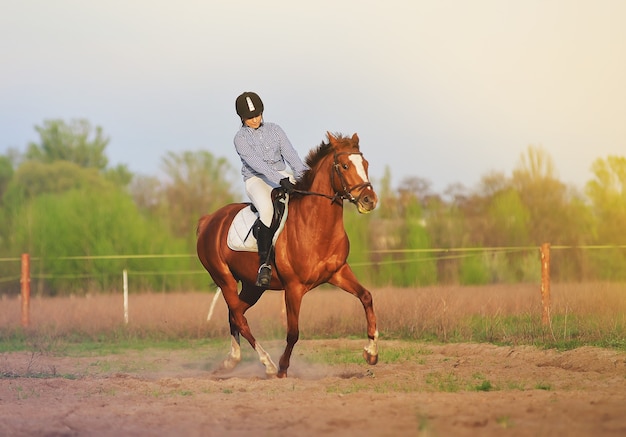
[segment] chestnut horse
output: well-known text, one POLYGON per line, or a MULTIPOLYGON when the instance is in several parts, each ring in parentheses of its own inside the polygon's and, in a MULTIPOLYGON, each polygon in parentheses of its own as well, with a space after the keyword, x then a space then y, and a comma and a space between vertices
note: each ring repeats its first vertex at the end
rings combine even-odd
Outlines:
POLYGON ((224 369, 233 369, 241 360, 240 333, 257 352, 268 376, 286 377, 292 351, 299 337, 299 315, 302 299, 305 293, 323 283, 330 283, 357 297, 361 302, 365 311, 369 341, 362 353, 369 364, 376 364, 378 359, 376 319, 371 293, 360 284, 346 261, 349 253, 349 241, 343 224, 343 201, 347 200, 355 204, 360 214, 374 210, 378 199, 368 179, 368 163, 360 151, 357 133, 350 138, 328 133, 328 143, 324 143, 309 152, 306 161, 309 168, 296 184, 295 191, 290 195, 287 220, 275 243, 275 252, 270 290, 284 290, 287 321, 286 347, 277 367, 252 334, 244 313, 259 300, 265 289, 255 286, 259 260, 257 253, 231 250, 227 244, 228 229, 235 216, 247 203, 228 204, 212 214, 203 216, 199 221, 197 233, 197 251, 199 259, 223 294, 228 307, 232 349, 222 365, 224 369), (237 281, 243 283, 239 294, 237 281))

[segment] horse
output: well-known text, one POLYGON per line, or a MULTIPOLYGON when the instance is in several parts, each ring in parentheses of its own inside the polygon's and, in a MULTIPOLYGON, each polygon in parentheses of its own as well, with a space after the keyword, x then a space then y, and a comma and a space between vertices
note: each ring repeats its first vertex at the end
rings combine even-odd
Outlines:
POLYGON ((235 251, 227 246, 228 229, 234 218, 249 203, 235 203, 227 205, 199 219, 197 230, 197 253, 200 261, 222 293, 228 308, 231 342, 230 352, 220 367, 226 370, 233 369, 241 360, 240 335, 244 337, 257 353, 268 377, 286 377, 293 349, 299 338, 299 315, 302 298, 307 292, 324 283, 332 284, 357 297, 364 308, 369 340, 362 352, 367 364, 374 365, 378 362, 378 333, 372 295, 357 279, 347 262, 349 242, 343 223, 343 207, 345 199, 355 205, 360 214, 371 212, 376 206, 378 198, 368 178, 368 162, 360 151, 358 134, 348 137, 327 132, 328 141, 311 150, 305 159, 308 169, 295 183, 295 189, 288 197, 288 215, 283 227, 274 244, 273 275, 268 290, 284 290, 287 324, 286 346, 277 368, 270 356, 253 336, 244 313, 257 302, 266 289, 255 286, 258 264, 257 252, 235 251), (238 282, 241 282, 241 290, 238 294, 238 282))

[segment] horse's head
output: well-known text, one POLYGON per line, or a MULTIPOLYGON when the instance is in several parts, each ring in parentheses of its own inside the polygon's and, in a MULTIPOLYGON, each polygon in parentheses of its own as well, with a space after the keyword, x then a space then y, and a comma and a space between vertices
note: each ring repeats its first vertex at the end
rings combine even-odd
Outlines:
POLYGON ((355 204, 360 213, 368 213, 375 209, 378 199, 376 194, 369 180, 368 171, 368 162, 364 157, 359 148, 359 136, 355 133, 351 138, 347 138, 340 136, 337 137, 328 132, 329 145, 333 148, 333 168, 331 172, 331 184, 338 196, 355 204))

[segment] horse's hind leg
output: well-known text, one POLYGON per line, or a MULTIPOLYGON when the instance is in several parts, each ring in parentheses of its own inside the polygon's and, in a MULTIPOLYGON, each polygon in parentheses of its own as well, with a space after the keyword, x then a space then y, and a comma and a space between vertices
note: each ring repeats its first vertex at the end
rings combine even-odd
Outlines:
POLYGON ((224 363, 225 368, 232 368, 236 366, 241 359, 240 350, 240 340, 239 335, 243 336, 258 353, 260 361, 265 367, 267 375, 271 376, 277 374, 277 368, 270 356, 261 346, 256 340, 252 334, 245 316, 245 312, 258 301, 264 290, 243 282, 241 293, 233 298, 232 294, 227 298, 226 293, 224 294, 229 308, 229 320, 231 335, 231 351, 224 363), (231 364, 231 367, 226 367, 231 364))
POLYGON ((227 357, 222 364, 222 367, 226 370, 231 370, 238 365, 241 360, 240 335, 239 329, 237 327, 232 321, 232 311, 229 310, 229 319, 231 338, 231 349, 227 357))

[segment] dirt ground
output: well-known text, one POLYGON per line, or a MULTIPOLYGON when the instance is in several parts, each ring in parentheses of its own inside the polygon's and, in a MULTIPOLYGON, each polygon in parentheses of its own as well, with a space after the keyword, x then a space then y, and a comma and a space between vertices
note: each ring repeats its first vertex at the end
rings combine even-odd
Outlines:
MULTIPOLYGON (((0 436, 308 436, 477 436, 626 436, 626 353, 587 347, 565 352, 539 350, 531 347, 501 347, 485 344, 417 345, 419 353, 404 360, 400 356, 409 342, 380 342, 381 358, 377 365, 355 364, 329 365, 313 357, 352 347, 357 355, 365 342, 354 340, 302 340, 296 347, 288 379, 266 379, 263 368, 247 344, 243 349, 245 359, 238 368, 228 374, 214 371, 228 351, 208 351, 202 348, 136 351, 104 356, 76 357, 22 352, 1 354, 0 359, 0 436), (385 362, 385 349, 394 353, 394 358, 385 362)), ((281 341, 264 345, 276 362, 281 350, 281 341)))

